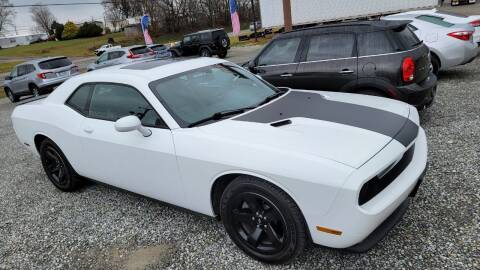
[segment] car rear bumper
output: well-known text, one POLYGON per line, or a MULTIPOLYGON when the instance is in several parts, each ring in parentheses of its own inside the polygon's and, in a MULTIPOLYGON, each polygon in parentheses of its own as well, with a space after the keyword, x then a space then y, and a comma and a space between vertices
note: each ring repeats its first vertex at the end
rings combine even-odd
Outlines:
POLYGON ((35 82, 37 86, 41 89, 49 89, 54 88, 61 84, 65 81, 74 76, 79 75, 79 73, 74 73, 68 76, 58 78, 38 80, 35 82))
POLYGON ((335 248, 349 248, 353 251, 362 252, 368 250, 381 240, 394 226, 400 219, 405 211, 408 198, 415 194, 425 174, 427 163, 427 143, 424 130, 420 128, 416 142, 413 157, 409 164, 392 183, 369 201, 360 206, 358 202, 359 185, 363 183, 359 179, 370 173, 373 168, 386 161, 393 152, 398 151, 398 145, 391 143, 371 160, 357 171, 338 194, 327 214, 314 217, 305 216, 310 228, 312 241, 317 244, 335 248), (333 234, 320 231, 314 227, 320 226, 337 230, 340 234, 333 234))
POLYGON ((406 102, 420 109, 431 106, 433 103, 436 95, 437 83, 437 78, 432 72, 428 78, 421 82, 399 87, 397 87, 398 91, 400 92, 402 97, 402 101, 406 102))

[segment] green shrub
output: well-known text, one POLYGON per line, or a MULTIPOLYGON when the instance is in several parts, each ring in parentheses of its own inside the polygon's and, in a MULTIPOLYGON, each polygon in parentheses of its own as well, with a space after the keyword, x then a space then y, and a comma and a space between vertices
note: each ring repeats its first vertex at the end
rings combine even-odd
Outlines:
POLYGON ((62 39, 72 39, 77 37, 78 32, 78 28, 73 22, 69 21, 64 25, 64 29, 62 35, 62 39))

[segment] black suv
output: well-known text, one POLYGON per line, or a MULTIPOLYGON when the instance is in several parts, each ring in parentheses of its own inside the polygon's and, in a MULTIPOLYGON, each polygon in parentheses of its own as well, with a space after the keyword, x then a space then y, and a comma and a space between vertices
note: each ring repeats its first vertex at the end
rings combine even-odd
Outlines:
POLYGON ((437 78, 432 72, 429 50, 415 35, 407 26, 410 21, 358 21, 354 22, 319 26, 281 34, 275 38, 261 51, 257 57, 243 65, 252 72, 259 75, 274 85, 302 89, 349 92, 388 97, 404 101, 421 109, 432 104, 436 92, 437 78))
POLYGON ((173 56, 186 56, 199 55, 205 57, 209 57, 213 55, 217 55, 221 58, 225 58, 230 47, 230 40, 227 34, 224 29, 211 29, 189 34, 184 36, 182 41, 170 48, 173 56))

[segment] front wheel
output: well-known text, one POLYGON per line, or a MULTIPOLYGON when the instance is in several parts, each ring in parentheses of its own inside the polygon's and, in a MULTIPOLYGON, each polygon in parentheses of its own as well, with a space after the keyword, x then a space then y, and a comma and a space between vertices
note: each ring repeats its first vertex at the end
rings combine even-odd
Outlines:
POLYGON ((19 98, 19 97, 14 94, 9 88, 5 88, 4 90, 6 95, 12 103, 18 102, 19 98))
POLYGON ((207 48, 203 48, 202 50, 201 48, 200 55, 202 57, 211 57, 211 53, 207 48))
POLYGON ((67 159, 56 144, 49 139, 45 139, 41 144, 39 149, 42 165, 50 181, 59 189, 63 191, 68 192, 75 191, 79 186, 79 182, 78 177, 71 166, 67 159))
POLYGON ((306 228, 303 216, 294 201, 284 192, 270 183, 252 177, 242 176, 232 182, 226 189, 221 198, 220 213, 226 230, 233 242, 248 255, 258 260, 270 263, 285 263, 292 260, 302 252, 307 242, 306 228))

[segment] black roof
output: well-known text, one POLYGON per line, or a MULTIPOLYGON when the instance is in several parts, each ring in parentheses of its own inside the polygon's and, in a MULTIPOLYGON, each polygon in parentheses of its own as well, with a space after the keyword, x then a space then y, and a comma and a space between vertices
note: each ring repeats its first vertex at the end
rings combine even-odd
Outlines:
POLYGON ((353 32, 358 33, 373 32, 391 29, 396 30, 402 30, 412 21, 408 20, 394 20, 390 21, 384 20, 366 20, 364 21, 357 21, 345 22, 329 24, 325 24, 307 28, 300 29, 285 33, 279 36, 279 38, 283 38, 295 36, 300 36, 306 34, 311 34, 331 32, 353 32))
POLYGON ((203 30, 192 33, 187 34, 184 36, 196 35, 205 33, 209 33, 217 31, 226 31, 222 28, 217 28, 215 29, 211 29, 203 30))

